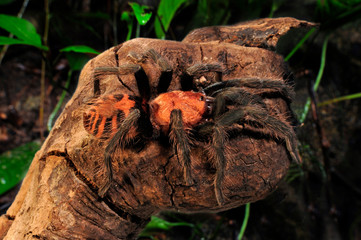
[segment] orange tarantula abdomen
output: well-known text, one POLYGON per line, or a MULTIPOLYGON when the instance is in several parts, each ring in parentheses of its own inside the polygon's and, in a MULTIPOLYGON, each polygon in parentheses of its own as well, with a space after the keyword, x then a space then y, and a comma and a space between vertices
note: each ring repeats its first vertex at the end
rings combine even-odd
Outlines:
POLYGON ((84 128, 91 134, 98 138, 108 138, 112 137, 116 133, 120 126, 124 118, 128 116, 131 109, 136 107, 136 103, 135 97, 124 94, 115 94, 113 95, 109 95, 96 100, 96 101, 89 103, 90 107, 89 111, 84 112, 83 117, 84 128))
POLYGON ((185 91, 174 91, 161 94, 156 98, 149 104, 151 114, 150 119, 152 123, 154 128, 160 130, 166 134, 169 130, 170 121, 172 111, 177 109, 181 111, 182 115, 183 124, 185 128, 190 128, 198 124, 204 120, 210 113, 212 108, 211 103, 213 102, 212 98, 208 97, 203 93, 199 92, 185 91))

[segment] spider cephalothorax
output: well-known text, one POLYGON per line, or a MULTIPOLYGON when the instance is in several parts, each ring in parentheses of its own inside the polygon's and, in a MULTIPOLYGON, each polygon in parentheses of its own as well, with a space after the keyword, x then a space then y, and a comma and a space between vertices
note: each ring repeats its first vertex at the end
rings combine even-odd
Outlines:
POLYGON ((99 67, 95 69, 94 94, 99 95, 101 82, 97 80, 97 76, 111 74, 116 74, 121 82, 121 76, 130 75, 134 76, 139 95, 135 96, 126 94, 106 96, 92 103, 92 107, 84 116, 84 126, 87 131, 97 137, 101 137, 103 133, 111 133, 106 135, 109 139, 105 152, 105 161, 107 177, 106 184, 99 189, 99 195, 104 197, 113 179, 112 168, 112 159, 115 149, 123 149, 137 141, 157 141, 160 134, 168 137, 173 146, 174 151, 183 168, 185 181, 188 185, 192 185, 194 181, 191 172, 191 149, 199 141, 208 145, 208 157, 216 168, 214 183, 215 195, 219 205, 224 205, 224 197, 222 189, 222 184, 227 163, 227 147, 229 132, 236 132, 241 135, 244 131, 264 136, 271 139, 283 141, 290 156, 295 162, 301 162, 298 154, 296 138, 289 120, 286 116, 271 111, 264 100, 266 97, 281 98, 288 102, 292 101, 294 93, 291 87, 282 81, 269 79, 245 78, 226 80, 221 79, 224 67, 217 63, 199 63, 186 67, 181 73, 177 73, 181 80, 181 90, 167 90, 173 80, 173 69, 171 64, 155 50, 151 49, 142 54, 129 52, 127 58, 130 63, 117 67, 99 67), (159 66, 158 86, 152 88, 147 75, 143 67, 148 61, 159 66), (152 129, 146 128, 140 126, 148 126, 152 129))
POLYGON ((207 116, 211 113, 211 108, 213 99, 200 92, 184 91, 174 91, 161 94, 149 104, 151 113, 150 118, 153 125, 157 130, 161 130, 163 133, 167 133, 169 129, 170 117, 173 111, 177 109, 181 110, 183 120, 183 124, 185 129, 189 129, 198 124, 207 116))
POLYGON ((188 185, 194 184, 191 175, 191 168, 189 131, 195 126, 206 120, 210 116, 213 99, 202 94, 204 93, 187 91, 173 91, 171 92, 161 94, 150 103, 150 113, 151 111, 150 119, 155 130, 163 132, 164 135, 169 135, 170 141, 173 143, 174 149, 184 169, 184 177, 188 185))

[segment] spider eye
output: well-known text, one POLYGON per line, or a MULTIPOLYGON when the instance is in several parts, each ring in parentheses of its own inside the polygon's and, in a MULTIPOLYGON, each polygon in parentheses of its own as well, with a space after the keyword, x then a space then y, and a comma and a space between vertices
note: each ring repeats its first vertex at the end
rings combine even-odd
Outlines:
POLYGON ((204 96, 200 96, 199 100, 202 101, 204 100, 204 96))

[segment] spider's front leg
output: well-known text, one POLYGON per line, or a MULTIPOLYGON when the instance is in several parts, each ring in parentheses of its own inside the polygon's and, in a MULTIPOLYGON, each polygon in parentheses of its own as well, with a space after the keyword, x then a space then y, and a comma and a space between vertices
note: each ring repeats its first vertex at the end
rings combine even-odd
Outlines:
POLYGON ((293 161, 299 164, 302 162, 298 149, 297 144, 297 139, 292 127, 289 123, 286 123, 272 116, 266 111, 256 106, 250 106, 244 107, 247 114, 247 118, 245 119, 249 122, 252 122, 260 126, 256 128, 251 126, 250 125, 250 130, 264 134, 262 135, 267 135, 277 139, 284 140, 286 148, 291 157, 293 161))
POLYGON ((268 79, 246 78, 241 79, 234 79, 215 83, 208 86, 203 90, 209 95, 213 95, 220 91, 224 91, 224 89, 237 87, 246 88, 252 89, 252 91, 259 95, 264 94, 276 95, 282 97, 291 103, 295 97, 295 93, 291 86, 281 81, 277 80, 268 79))
POLYGON ((170 126, 169 124, 170 131, 169 135, 170 139, 173 144, 174 149, 179 161, 182 165, 184 172, 184 178, 188 185, 193 185, 193 180, 191 174, 191 169, 190 148, 189 139, 183 123, 182 112, 180 109, 175 109, 171 111, 170 118, 170 126))
POLYGON ((129 53, 127 57, 133 62, 137 64, 141 64, 142 63, 147 59, 152 59, 152 60, 155 64, 159 66, 161 73, 159 77, 159 80, 157 89, 157 93, 159 94, 167 91, 172 79, 173 70, 172 67, 166 59, 164 58, 157 52, 153 49, 149 49, 143 54, 138 54, 134 52, 129 52, 129 53))
POLYGON ((227 159, 225 143, 227 142, 227 130, 236 129, 240 128, 239 124, 246 123, 249 130, 277 139, 283 140, 285 142, 286 148, 291 157, 295 162, 300 163, 301 159, 298 153, 296 138, 291 125, 269 114, 266 106, 261 97, 257 95, 254 95, 238 87, 232 87, 222 90, 218 90, 216 93, 215 105, 213 114, 214 118, 214 122, 211 129, 207 126, 208 130, 212 135, 210 146, 210 154, 214 161, 216 169, 216 174, 214 183, 216 199, 219 205, 223 205, 224 201, 224 196, 221 188, 227 159))
POLYGON ((221 91, 220 89, 216 97, 215 116, 219 115, 226 111, 226 106, 232 106, 237 110, 243 112, 244 116, 240 120, 249 124, 252 131, 256 131, 274 138, 284 140, 286 144, 286 147, 292 159, 297 163, 301 163, 301 159, 298 153, 296 136, 290 123, 270 115, 266 106, 261 97, 250 93, 238 87, 231 87, 221 91), (258 125, 257 127, 252 127, 252 123, 258 125))

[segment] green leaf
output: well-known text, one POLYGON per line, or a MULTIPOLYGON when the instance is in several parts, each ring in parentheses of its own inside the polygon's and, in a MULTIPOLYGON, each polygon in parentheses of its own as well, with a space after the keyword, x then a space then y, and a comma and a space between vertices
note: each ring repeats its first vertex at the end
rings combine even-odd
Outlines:
POLYGON ((74 71, 81 70, 85 64, 85 63, 91 58, 84 53, 99 54, 101 53, 92 48, 87 46, 81 45, 72 45, 74 46, 69 46, 64 48, 59 51, 61 52, 65 52, 67 58, 71 69, 72 70, 74 71))
POLYGON ((167 231, 171 229, 173 226, 172 227, 172 223, 169 222, 160 218, 153 216, 152 215, 151 220, 146 226, 147 229, 159 229, 167 231))
POLYGON ((11 33, 18 38, 18 39, 23 41, 25 43, 11 43, 14 44, 25 44, 34 46, 45 50, 47 48, 46 47, 42 45, 41 38, 39 34, 37 34, 35 27, 29 21, 19 18, 16 17, 3 14, 0 14, 0 27, 11 33))
POLYGON ((43 46, 36 46, 30 43, 26 42, 22 40, 6 37, 0 36, 0 45, 13 45, 17 44, 26 45, 34 46, 46 51, 48 50, 48 47, 41 45, 43 46))
POLYGON ((140 25, 145 25, 150 19, 152 15, 152 13, 146 13, 145 10, 150 8, 148 7, 150 6, 142 5, 142 6, 137 3, 133 2, 130 2, 129 4, 132 8, 136 17, 137 20, 140 25))
POLYGON ((84 45, 73 45, 61 49, 60 52, 69 52, 86 53, 99 54, 101 53, 92 48, 84 45))
POLYGON ((146 226, 144 230, 144 231, 157 230, 162 230, 167 231, 174 227, 181 226, 185 226, 193 228, 195 227, 195 225, 190 223, 184 222, 175 222, 173 223, 157 217, 152 215, 151 220, 146 226))
POLYGON ((133 28, 133 20, 132 13, 131 13, 128 11, 123 11, 121 17, 121 21, 126 21, 127 25, 128 31, 126 39, 127 42, 131 37, 132 32, 133 28))
POLYGON ((0 0, 0 5, 6 5, 11 3, 15 0, 0 0))
POLYGON ((89 61, 90 57, 83 53, 71 52, 66 52, 66 57, 69 63, 71 70, 76 71, 81 70, 85 64, 89 61))
POLYGON ((0 195, 13 187, 21 181, 25 176, 27 172, 33 158, 35 154, 40 148, 40 144, 36 142, 31 142, 16 148, 10 151, 8 151, 0 155, 0 195))
POLYGON ((349 100, 360 98, 361 98, 361 92, 353 94, 352 94, 336 98, 321 102, 317 104, 318 107, 330 104, 339 102, 349 100))
POLYGON ((25 44, 27 43, 22 40, 12 38, 1 36, 0 37, 0 45, 6 45, 21 44, 25 44))
POLYGON ((161 23, 157 17, 154 24, 155 26, 155 31, 158 38, 164 39, 165 37, 165 31, 167 32, 169 28, 171 22, 176 12, 181 6, 183 4, 189 0, 175 0, 171 1, 167 0, 161 0, 158 9, 157 13, 158 15, 161 20, 161 23), (163 30, 164 27, 164 32, 163 30))

